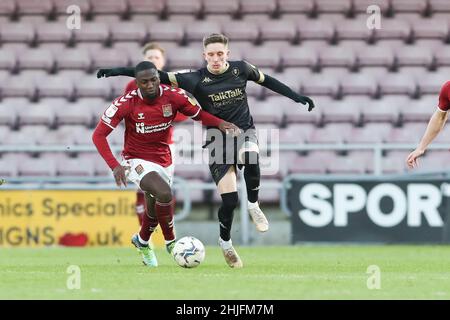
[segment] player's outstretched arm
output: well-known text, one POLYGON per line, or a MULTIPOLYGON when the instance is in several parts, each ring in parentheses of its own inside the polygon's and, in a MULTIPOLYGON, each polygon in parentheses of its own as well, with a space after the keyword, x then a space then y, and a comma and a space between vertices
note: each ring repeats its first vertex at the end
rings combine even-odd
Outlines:
POLYGON ((315 106, 313 100, 306 96, 301 95, 295 92, 290 88, 278 80, 268 75, 264 75, 264 81, 258 83, 273 91, 289 98, 297 102, 301 103, 305 105, 308 104, 308 111, 312 111, 315 106))
POLYGON ((97 78, 107 77, 118 76, 124 76, 135 77, 135 68, 133 67, 118 67, 116 68, 102 68, 98 70, 97 74, 97 78))
POLYGON ((439 109, 437 109, 432 116, 429 122, 425 132, 417 148, 407 156, 406 163, 409 168, 413 168, 417 166, 417 159, 422 156, 425 152, 428 146, 436 137, 442 129, 448 118, 448 113, 439 109))

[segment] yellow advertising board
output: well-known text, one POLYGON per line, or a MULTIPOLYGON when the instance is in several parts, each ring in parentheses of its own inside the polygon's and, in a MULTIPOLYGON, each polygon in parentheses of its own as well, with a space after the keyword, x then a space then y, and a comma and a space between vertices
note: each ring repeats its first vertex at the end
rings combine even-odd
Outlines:
MULTIPOLYGON (((88 246, 130 246, 131 236, 139 230, 139 225, 135 210, 136 192, 132 191, 96 190, 77 191, 67 190, 22 190, 8 191, 0 191, 0 247, 33 247, 57 245, 63 235, 85 233, 88 238, 88 246)), ((156 245, 162 245, 164 241, 159 226, 152 236, 152 242, 156 245)))

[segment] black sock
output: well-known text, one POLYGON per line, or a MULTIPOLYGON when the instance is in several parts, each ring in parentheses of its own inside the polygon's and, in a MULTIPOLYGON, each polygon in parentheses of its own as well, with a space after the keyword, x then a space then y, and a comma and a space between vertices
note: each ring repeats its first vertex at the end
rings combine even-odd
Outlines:
POLYGON ((247 152, 243 155, 245 155, 245 163, 244 176, 246 183, 248 201, 255 203, 258 199, 259 190, 260 182, 260 176, 259 157, 258 153, 254 152, 247 152))
POLYGON ((231 230, 234 213, 234 209, 237 207, 238 201, 238 192, 231 192, 229 193, 225 193, 221 195, 222 200, 222 204, 218 211, 218 215, 220 226, 220 238, 225 241, 229 241, 231 237, 231 230))

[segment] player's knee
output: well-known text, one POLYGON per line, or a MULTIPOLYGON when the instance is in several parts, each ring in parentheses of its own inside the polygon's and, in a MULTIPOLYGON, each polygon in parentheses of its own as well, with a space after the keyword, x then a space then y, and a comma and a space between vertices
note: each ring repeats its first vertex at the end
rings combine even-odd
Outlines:
POLYGON ((170 189, 168 190, 163 190, 159 191, 157 195, 156 196, 156 200, 161 203, 168 203, 172 201, 172 194, 170 189))
POLYGON ((237 207, 238 203, 238 193, 236 192, 232 192, 230 193, 225 193, 221 194, 222 202, 222 206, 229 211, 232 211, 237 207))

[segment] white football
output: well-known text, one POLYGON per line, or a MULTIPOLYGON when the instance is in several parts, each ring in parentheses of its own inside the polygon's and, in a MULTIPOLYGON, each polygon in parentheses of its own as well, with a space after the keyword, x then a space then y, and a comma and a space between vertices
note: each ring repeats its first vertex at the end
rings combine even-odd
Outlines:
POLYGON ((177 264, 182 267, 187 268, 192 268, 197 267, 201 263, 202 263, 205 257, 205 250, 204 246, 202 242, 196 238, 191 236, 185 236, 177 241, 173 249, 172 254, 177 264))

